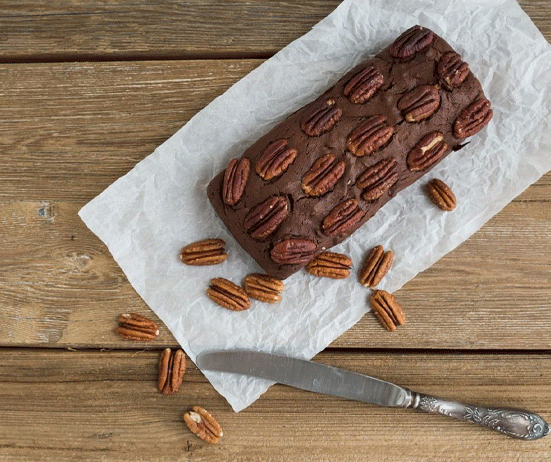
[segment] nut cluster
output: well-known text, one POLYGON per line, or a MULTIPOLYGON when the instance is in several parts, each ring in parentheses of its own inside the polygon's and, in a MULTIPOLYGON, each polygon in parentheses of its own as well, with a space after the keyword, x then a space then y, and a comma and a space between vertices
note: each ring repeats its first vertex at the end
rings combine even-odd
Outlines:
MULTIPOLYGON (((275 274, 289 274, 310 263, 316 255, 339 242, 358 228, 390 197, 405 186, 413 173, 417 177, 434 166, 464 139, 480 131, 493 118, 490 102, 478 93, 473 102, 473 82, 477 83, 459 54, 450 50, 442 51, 442 43, 431 30, 415 25, 400 35, 385 52, 359 66, 323 95, 291 116, 293 126, 266 135, 260 148, 254 144, 241 158, 232 159, 225 170, 220 192, 226 215, 237 214, 237 220, 253 240, 258 241, 257 249, 272 261, 264 266, 268 273, 272 267, 275 274), (297 203, 308 204, 311 198, 320 198, 320 204, 330 204, 329 214, 322 206, 314 208, 307 219, 318 223, 313 229, 301 230, 302 221, 292 215, 304 213, 304 208, 297 203), (408 66, 410 61, 412 68, 435 69, 430 73, 418 73, 423 78, 403 81, 396 79, 394 69, 408 66), (242 206, 239 202, 246 190, 251 168, 256 176, 253 194, 259 194, 256 204, 242 206), (263 195, 261 184, 275 184, 278 188, 268 187, 269 195, 263 195), (450 101, 465 105, 459 112, 455 106, 450 110, 450 101), (455 114, 452 120, 447 120, 449 112, 455 114), (310 137, 312 145, 317 149, 308 149, 310 137), (294 186, 300 181, 300 190, 294 186)), ((451 206, 447 201, 452 196, 433 187, 428 193, 430 197, 451 206)), ((308 271, 316 267, 313 262, 308 271)))
MULTIPOLYGON (((493 116, 490 102, 479 94, 476 100, 458 98, 465 106, 448 128, 433 118, 449 102, 451 93, 473 79, 468 66, 455 51, 442 53, 440 46, 432 46, 436 36, 429 30, 416 25, 399 36, 384 54, 360 66, 347 78, 297 113, 295 130, 280 131, 271 140, 268 134, 257 151, 231 160, 223 173, 221 184, 216 186, 225 213, 235 215, 249 237, 258 243, 275 264, 293 267, 305 266, 306 271, 315 276, 342 280, 350 275, 352 260, 348 255, 326 251, 327 242, 336 242, 362 225, 383 201, 404 186, 413 173, 424 172, 431 168, 462 140, 475 134, 487 125, 493 116), (430 81, 418 82, 407 88, 395 79, 387 64, 402 66, 404 62, 417 59, 418 54, 420 59, 432 61, 430 81), (306 233, 299 229, 287 229, 286 224, 300 200, 311 201, 322 200, 321 213, 311 212, 317 228, 306 233), (300 152, 301 139, 308 139, 319 148, 300 152), (416 123, 415 138, 408 141, 406 127, 416 123), (278 189, 268 188, 269 195, 255 186, 259 184, 277 184, 278 189), (254 183, 258 198, 246 194, 249 183, 254 183), (405 150, 388 147, 410 141, 405 150), (388 111, 379 109, 381 102, 391 106, 388 111), (397 84, 402 87, 389 93, 389 89, 397 84), (277 183, 286 177, 297 180, 277 183)), ((212 278, 206 292, 207 296, 219 305, 234 312, 250 309, 252 299, 267 303, 278 303, 285 285, 282 281, 266 274, 253 273, 246 276, 242 287, 223 277, 212 278)), ((165 348, 159 358, 157 387, 162 394, 171 395, 180 389, 186 370, 186 357, 183 351, 165 348)), ((192 243, 181 249, 180 258, 184 264, 195 266, 220 264, 228 258, 223 239, 206 239, 192 243)), ((395 296, 383 290, 374 290, 369 298, 372 312, 384 328, 392 332, 407 321, 395 296)), ((394 253, 378 245, 368 252, 359 274, 360 284, 371 289, 379 285, 392 266, 394 253)), ((199 406, 195 406, 182 417, 190 431, 208 443, 216 444, 223 435, 221 426, 208 411, 199 406)), ((136 313, 119 315, 117 331, 124 339, 144 341, 153 340, 160 334, 156 323, 136 313)), ((442 210, 449 211, 456 207, 456 198, 450 187, 438 179, 433 179, 425 187, 428 198, 442 210)))
MULTIPOLYGON (((221 277, 211 279, 210 284, 206 291, 207 296, 217 304, 232 311, 242 311, 250 308, 250 297, 265 303, 277 303, 281 301, 281 292, 285 286, 281 280, 265 274, 254 273, 245 277, 243 288, 229 280, 221 277)), ((245 220, 245 227, 251 236, 256 239, 263 239, 273 232, 287 215, 287 200, 282 196, 273 196, 252 209, 245 220)), ((228 256, 224 251, 225 243, 222 239, 206 239, 190 244, 183 248, 180 254, 180 259, 185 263, 191 265, 212 265, 226 260, 228 256)), ((176 368, 183 364, 182 377, 185 370, 185 355, 181 364, 179 355, 184 353, 176 352, 176 359, 168 348, 161 356, 159 381, 163 380, 163 385, 159 384, 160 390, 169 395, 177 382, 178 372, 172 373, 174 362, 176 368)), ((291 241, 281 245, 282 258, 297 258, 297 249, 293 248, 297 244, 291 241)), ((126 336, 130 335, 125 331, 126 336)))
MULTIPOLYGON (((221 277, 211 279, 210 284, 206 291, 207 296, 217 304, 232 311, 241 311, 249 309, 251 305, 250 297, 266 303, 279 303, 282 298, 280 293, 285 287, 284 283, 280 280, 265 274, 254 273, 247 276, 244 281, 243 288, 229 280, 221 277)), ((281 196, 273 196, 251 210, 245 221, 245 227, 251 236, 256 239, 263 239, 274 231, 285 217, 287 213, 287 200, 281 196)), ((192 265, 210 265, 222 262, 228 258, 224 250, 225 242, 220 239, 205 239, 188 245, 181 250, 180 257, 183 262, 192 265)), ((163 393, 171 394, 178 381, 180 367, 183 367, 182 376, 185 371, 185 355, 181 363, 181 351, 171 354, 168 348, 162 355, 160 365, 159 388, 163 393)), ((299 258, 301 243, 291 241, 281 244, 281 258, 299 258)), ((140 324, 132 330, 133 338, 144 337, 147 333, 136 334, 137 327, 144 328, 149 326, 144 317, 134 320, 134 324, 140 324)), ((130 333, 126 330, 122 331, 125 336, 130 339, 130 333)), ((135 317, 140 315, 131 315, 135 317)))
MULTIPOLYGON (((442 51, 440 44, 434 45, 436 35, 428 29, 416 25, 400 35, 385 52, 360 66, 326 93, 297 112, 294 120, 301 130, 278 130, 272 140, 267 134, 260 149, 250 150, 240 158, 232 159, 224 172, 220 193, 227 214, 236 213, 246 233, 254 240, 277 267, 288 267, 291 272, 303 266, 311 275, 340 279, 348 277, 353 264, 349 256, 325 250, 332 238, 333 245, 362 225, 384 200, 396 193, 413 174, 419 175, 433 167, 462 140, 477 133, 491 120, 493 113, 489 101, 479 94, 474 101, 459 97, 465 106, 452 121, 432 118, 444 111, 448 112, 453 93, 463 85, 470 95, 472 77, 467 63, 454 51, 442 51), (304 209, 296 204, 301 200, 309 201, 319 197, 323 204, 331 204, 329 213, 324 206, 310 213, 319 223, 318 228, 304 233, 300 228, 288 229, 294 211, 304 209), (409 61, 416 61, 412 66, 433 64, 431 76, 408 87, 394 78, 390 64, 402 66, 409 61), (240 204, 253 170, 255 191, 260 196, 251 203, 251 196, 240 204), (301 138, 320 139, 311 143, 322 147, 319 151, 301 152, 301 138), (410 142, 403 154, 388 146, 410 142), (263 196, 261 184, 276 184, 278 188, 266 188, 272 194, 263 196), (406 132, 409 124, 416 124, 417 130, 406 132), (392 105, 388 111, 379 109, 381 104, 392 105), (336 148, 339 136, 345 147, 336 148), (411 133, 417 133, 409 142, 407 135, 411 133), (449 127, 443 127, 442 122, 451 123, 449 127), (318 218, 317 210, 325 210, 318 218)), ((280 302, 283 282, 268 275, 255 273, 247 276, 242 287, 224 278, 213 278, 206 294, 221 306, 236 311, 249 309, 251 298, 268 303, 280 302)), ((371 289, 376 288, 393 264, 393 252, 376 245, 367 255, 359 274, 361 284, 371 289)), ((181 259, 188 264, 216 264, 227 258, 222 240, 205 240, 182 250, 181 259)), ((405 321, 393 296, 383 291, 375 291, 370 300, 374 313, 390 331, 405 321)), ((455 195, 445 183, 436 179, 426 185, 426 194, 442 210, 453 210, 456 205, 455 195)))
MULTIPOLYGON (((184 352, 180 349, 173 351, 169 348, 165 348, 160 355, 158 366, 158 379, 157 386, 159 391, 166 395, 171 395, 177 392, 182 384, 186 369, 186 357, 184 352)), ((183 419, 190 430, 200 438, 209 443, 216 444, 223 435, 222 428, 210 413, 201 407, 195 405, 191 411, 185 412, 183 419)), ((119 315, 119 326, 116 331, 125 338, 135 340, 153 340, 159 333, 156 323, 141 315, 134 313, 119 315)))

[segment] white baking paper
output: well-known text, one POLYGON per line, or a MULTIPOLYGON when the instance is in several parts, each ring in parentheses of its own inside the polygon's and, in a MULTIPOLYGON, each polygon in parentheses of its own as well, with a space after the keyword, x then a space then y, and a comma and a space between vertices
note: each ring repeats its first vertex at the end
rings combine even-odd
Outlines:
MULTIPOLYGON (((360 319, 368 310, 367 293, 354 276, 342 281, 319 279, 300 271, 287 280, 282 303, 273 306, 254 301, 248 311, 234 312, 218 307, 204 295, 210 277, 224 276, 240 284, 245 275, 261 269, 238 245, 215 214, 206 197, 207 183, 232 159, 289 114, 315 98, 361 60, 380 51, 406 29, 416 24, 427 26, 448 41, 466 59, 492 103, 495 117, 487 128, 472 138, 467 147, 450 155, 424 178, 439 177, 449 184, 460 199, 454 213, 444 213, 430 204, 417 183, 398 194, 346 242, 333 249, 348 254, 358 266, 369 248, 378 243, 395 252, 395 263, 379 288, 393 292, 474 233, 509 202, 551 168, 551 131, 549 126, 551 102, 551 47, 514 0, 423 0, 347 0, 308 33, 277 53, 197 114, 184 127, 82 209, 79 214, 89 228, 103 240, 137 292, 169 328, 191 359, 204 350, 237 348, 268 351, 310 359, 360 319), (188 267, 177 259, 182 246, 205 237, 219 237, 225 239, 230 259, 219 267, 188 267)), ((207 378, 237 412, 252 403, 272 384, 267 381, 204 371, 207 378)))

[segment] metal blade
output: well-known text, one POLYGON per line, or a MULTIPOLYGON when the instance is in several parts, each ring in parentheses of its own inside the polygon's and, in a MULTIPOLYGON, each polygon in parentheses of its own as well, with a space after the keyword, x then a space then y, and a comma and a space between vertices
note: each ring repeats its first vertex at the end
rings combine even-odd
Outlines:
POLYGON ((407 397, 407 392, 403 388, 391 383, 368 376, 313 362, 295 358, 259 352, 236 350, 234 351, 225 351, 207 352, 199 354, 196 361, 197 366, 201 369, 214 371, 235 373, 262 378, 309 391, 355 400, 388 406, 398 407, 403 405, 407 397))

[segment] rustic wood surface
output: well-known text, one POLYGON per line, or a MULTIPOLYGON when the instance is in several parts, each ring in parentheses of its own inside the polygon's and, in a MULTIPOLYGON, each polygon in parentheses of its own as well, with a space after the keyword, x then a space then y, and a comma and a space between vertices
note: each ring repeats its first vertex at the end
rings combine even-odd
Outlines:
MULTIPOLYGON (((148 461, 152 460, 229 461, 392 461, 425 462, 429 460, 544 461, 551 457, 551 448, 547 439, 528 442, 511 439, 468 423, 413 411, 380 407, 297 390, 279 385, 273 387, 250 407, 238 414, 231 412, 227 404, 193 365, 188 368, 183 386, 177 395, 163 396, 155 388, 158 352, 32 350, 27 348, 0 351, 0 408, 3 418, 0 446, 2 460, 41 458, 54 461, 99 460, 148 461), (224 435, 218 446, 207 445, 188 432, 181 419, 183 412, 195 404, 207 407, 223 427, 224 435)), ((371 373, 426 392, 469 402, 475 396, 478 403, 499 406, 522 406, 544 415, 551 408, 549 354, 512 355, 466 354, 381 354, 359 351, 338 353, 330 351, 317 356, 319 362, 361 373, 371 373)))
MULTIPOLYGON (((0 460, 31 460, 334 461, 423 461, 428 460, 551 461, 550 438, 529 443, 510 439, 472 425, 407 411, 375 407, 275 385, 243 413, 235 414, 191 363, 179 394, 163 397, 155 388, 157 358, 162 347, 177 345, 163 324, 157 341, 146 344, 125 341, 114 333, 118 313, 132 310, 158 320, 132 288, 102 242, 78 219, 78 210, 162 143, 203 107, 277 51, 306 32, 341 2, 332 0, 280 1, 215 0, 104 2, 74 0, 21 2, 13 0, 0 2, 0 148, 2 155, 0 184, 0 460), (180 416, 194 404, 203 405, 219 419, 225 434, 219 446, 209 446, 189 433, 180 416)), ((408 317, 407 326, 390 335, 369 314, 316 358, 320 362, 378 376, 426 393, 487 405, 524 407, 551 419, 551 174, 547 174, 503 209, 476 234, 396 293, 408 317)), ((545 37, 551 40, 551 0, 520 2, 545 37)))

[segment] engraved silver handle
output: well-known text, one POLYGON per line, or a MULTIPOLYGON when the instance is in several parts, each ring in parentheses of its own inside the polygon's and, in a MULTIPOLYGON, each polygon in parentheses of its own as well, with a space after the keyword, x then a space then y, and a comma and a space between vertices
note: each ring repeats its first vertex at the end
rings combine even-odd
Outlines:
POLYGON ((436 413, 480 424, 511 437, 529 440, 539 439, 549 434, 549 425, 539 415, 522 410, 510 409, 494 409, 444 400, 428 395, 406 390, 407 396, 402 407, 417 409, 432 413, 436 413))

